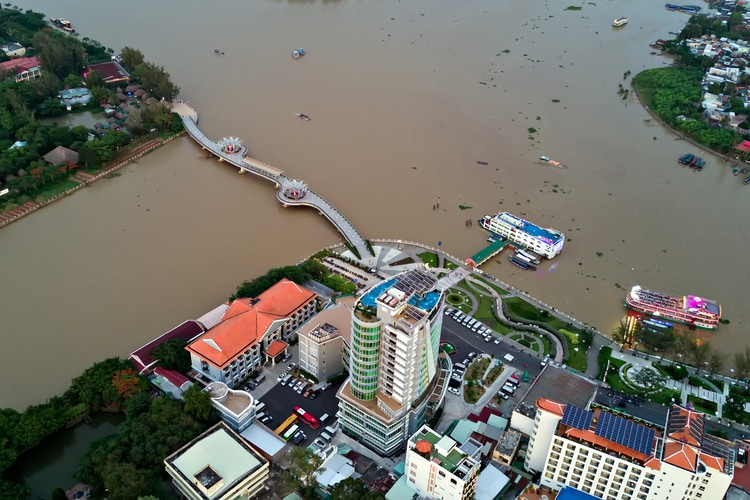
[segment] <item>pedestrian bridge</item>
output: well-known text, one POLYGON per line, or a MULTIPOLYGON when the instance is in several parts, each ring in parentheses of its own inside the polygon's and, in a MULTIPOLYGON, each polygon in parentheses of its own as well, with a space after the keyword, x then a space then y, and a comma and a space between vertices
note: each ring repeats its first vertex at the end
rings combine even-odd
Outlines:
POLYGON ((247 149, 239 139, 233 137, 225 138, 218 142, 205 135, 197 125, 198 115, 197 111, 184 102, 178 101, 173 104, 173 110, 181 117, 185 130, 207 153, 218 158, 220 162, 226 162, 240 169, 243 173, 247 172, 273 182, 277 190, 277 198, 284 207, 293 206, 306 206, 316 208, 319 213, 327 218, 362 258, 367 258, 371 253, 365 239, 344 215, 322 197, 307 187, 304 182, 286 176, 281 170, 246 156, 247 149))

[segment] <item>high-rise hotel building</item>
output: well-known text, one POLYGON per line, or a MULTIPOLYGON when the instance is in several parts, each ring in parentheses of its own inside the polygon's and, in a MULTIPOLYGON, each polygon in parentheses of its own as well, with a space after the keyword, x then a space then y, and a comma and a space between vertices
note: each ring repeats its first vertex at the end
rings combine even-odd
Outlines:
POLYGON ((349 377, 339 391, 339 413, 341 430, 383 456, 392 455, 403 449, 408 439, 443 402, 451 366, 449 358, 439 351, 445 293, 436 289, 438 279, 428 271, 416 269, 398 275, 370 289, 357 300, 352 312, 352 324, 348 363, 349 377))

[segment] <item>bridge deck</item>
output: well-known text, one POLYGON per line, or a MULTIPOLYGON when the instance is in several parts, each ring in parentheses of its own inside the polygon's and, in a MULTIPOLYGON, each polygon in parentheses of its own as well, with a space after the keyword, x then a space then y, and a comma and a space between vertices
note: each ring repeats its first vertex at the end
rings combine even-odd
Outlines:
POLYGON ((192 138, 212 154, 241 169, 276 183, 280 188, 277 193, 277 199, 286 206, 309 206, 315 208, 330 221, 342 235, 357 251, 362 258, 366 258, 370 253, 366 240, 345 216, 320 195, 309 189, 301 199, 288 198, 285 193, 287 189, 293 187, 293 179, 284 175, 282 170, 245 156, 246 148, 237 153, 231 154, 223 151, 221 144, 211 139, 203 133, 197 125, 197 112, 185 104, 179 103, 183 105, 172 109, 181 116, 185 129, 192 138))

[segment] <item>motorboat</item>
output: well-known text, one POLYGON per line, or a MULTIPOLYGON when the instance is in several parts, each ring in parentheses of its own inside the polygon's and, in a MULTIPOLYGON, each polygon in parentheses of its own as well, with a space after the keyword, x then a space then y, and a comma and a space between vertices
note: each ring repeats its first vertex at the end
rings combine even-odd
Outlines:
POLYGON ((296 116, 297 116, 302 119, 306 121, 310 121, 311 119, 308 115, 304 114, 297 113, 296 116))
POLYGON ((612 26, 615 27, 621 27, 625 25, 630 21, 627 17, 622 17, 614 20, 612 26))
POLYGON ((482 165, 488 165, 488 162, 484 161, 477 161, 477 164, 482 165))
POLYGON ((294 50, 293 52, 292 50, 292 56, 295 60, 300 58, 301 56, 300 52, 298 50, 294 50))

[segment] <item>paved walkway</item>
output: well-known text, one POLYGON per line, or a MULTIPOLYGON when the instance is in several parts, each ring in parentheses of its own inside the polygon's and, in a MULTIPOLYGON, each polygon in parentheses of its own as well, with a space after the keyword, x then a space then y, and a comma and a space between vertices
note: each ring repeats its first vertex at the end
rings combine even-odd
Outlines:
POLYGON ((324 198, 313 191, 301 182, 284 175, 281 170, 246 156, 247 148, 243 145, 239 150, 228 152, 223 143, 212 140, 201 131, 197 124, 198 112, 187 103, 180 101, 176 101, 171 109, 179 115, 188 134, 206 150, 223 161, 240 168, 244 172, 248 172, 273 182, 278 189, 276 198, 285 206, 307 206, 317 209, 321 215, 325 216, 357 251, 362 258, 366 257, 371 255, 365 239, 347 218, 324 198), (298 197, 287 196, 292 191, 303 194, 298 197), (298 188, 304 186, 303 190, 298 188))

